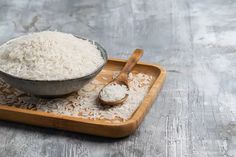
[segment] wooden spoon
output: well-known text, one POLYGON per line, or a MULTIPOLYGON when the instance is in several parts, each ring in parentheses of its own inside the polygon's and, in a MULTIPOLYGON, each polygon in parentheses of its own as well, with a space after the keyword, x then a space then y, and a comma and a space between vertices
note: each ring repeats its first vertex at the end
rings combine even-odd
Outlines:
POLYGON ((103 100, 101 96, 101 92, 106 86, 110 84, 114 84, 125 85, 129 91, 128 80, 128 75, 135 66, 138 61, 142 56, 143 54, 143 50, 141 49, 136 49, 130 57, 125 65, 118 76, 109 83, 103 87, 103 88, 99 93, 98 99, 101 103, 102 105, 115 106, 122 104, 128 97, 128 94, 125 95, 125 97, 119 100, 113 101, 107 101, 103 100))

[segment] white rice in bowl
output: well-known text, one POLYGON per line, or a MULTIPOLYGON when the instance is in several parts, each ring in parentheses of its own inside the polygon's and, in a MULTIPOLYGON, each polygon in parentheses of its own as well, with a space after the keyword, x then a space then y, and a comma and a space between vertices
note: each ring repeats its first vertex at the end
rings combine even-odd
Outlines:
POLYGON ((81 77, 91 73, 104 64, 104 60, 101 55, 101 53, 94 44, 86 40, 80 39, 70 34, 63 33, 59 32, 45 31, 41 32, 34 33, 16 38, 9 41, 0 46, 0 70, 6 73, 22 78, 34 80, 56 80, 69 79, 81 77))

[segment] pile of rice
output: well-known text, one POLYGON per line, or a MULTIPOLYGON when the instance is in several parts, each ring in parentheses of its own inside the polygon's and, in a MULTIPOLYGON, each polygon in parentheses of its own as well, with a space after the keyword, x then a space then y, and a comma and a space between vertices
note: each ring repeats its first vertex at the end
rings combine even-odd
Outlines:
POLYGON ((46 31, 42 32, 34 33, 16 38, 7 42, 0 47, 0 70, 9 74, 19 77, 27 79, 38 80, 53 80, 70 79, 84 76, 93 72, 99 67, 103 65, 104 61, 101 55, 101 53, 94 44, 88 41, 77 38, 73 35, 59 32, 46 31))
POLYGON ((123 99, 126 95, 127 93, 128 95, 128 89, 125 85, 121 85, 116 83, 110 83, 101 90, 101 94, 100 95, 102 100, 112 102, 117 101, 123 99))

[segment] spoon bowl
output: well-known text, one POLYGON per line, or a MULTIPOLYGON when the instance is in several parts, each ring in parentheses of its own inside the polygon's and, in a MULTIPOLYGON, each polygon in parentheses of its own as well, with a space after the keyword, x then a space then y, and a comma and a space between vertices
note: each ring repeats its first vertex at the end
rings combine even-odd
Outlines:
MULTIPOLYGON (((98 98, 101 104, 109 106, 117 106, 121 104, 125 101, 127 100, 128 96, 128 94, 125 94, 125 95, 122 99, 114 101, 107 101, 102 99, 101 95, 102 89, 99 93, 98 98)), ((120 80, 115 80, 111 82, 104 86, 103 89, 107 87, 109 85, 115 83, 121 85, 125 85, 129 91, 129 87, 127 83, 126 82, 118 81, 120 80)))

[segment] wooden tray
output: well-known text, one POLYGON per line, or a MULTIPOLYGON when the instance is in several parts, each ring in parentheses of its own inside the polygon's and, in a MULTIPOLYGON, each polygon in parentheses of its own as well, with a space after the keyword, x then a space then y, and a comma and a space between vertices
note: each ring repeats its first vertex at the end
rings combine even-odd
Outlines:
MULTIPOLYGON (((65 130, 71 131, 102 136, 115 138, 127 136, 131 134, 135 131, 142 121, 155 100, 165 80, 166 72, 163 68, 158 65, 154 64, 138 63, 134 69, 134 71, 141 72, 153 76, 153 82, 148 92, 143 101, 135 112, 130 119, 124 122, 118 123, 112 123, 105 120, 95 120, 85 119, 74 117, 62 115, 57 115, 52 113, 48 113, 39 111, 34 111, 26 109, 22 109, 14 107, 4 105, 0 105, 0 119, 5 120, 24 123, 38 126, 55 128, 65 130)), ((112 75, 113 71, 119 71, 124 66, 125 62, 124 60, 110 59, 102 71, 97 77, 100 77, 108 75, 112 75)))

